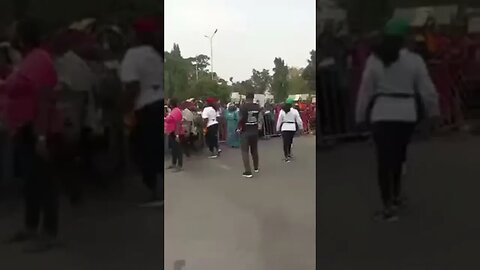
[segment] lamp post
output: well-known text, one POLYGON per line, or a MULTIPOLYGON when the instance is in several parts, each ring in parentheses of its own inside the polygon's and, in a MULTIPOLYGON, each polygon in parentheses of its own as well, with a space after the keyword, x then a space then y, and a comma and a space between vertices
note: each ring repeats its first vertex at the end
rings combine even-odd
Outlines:
POLYGON ((215 29, 215 30, 211 36, 209 36, 205 35, 206 38, 209 39, 210 43, 210 48, 211 52, 210 56, 211 66, 211 74, 212 80, 214 79, 213 58, 213 39, 215 35, 218 31, 218 29, 215 29))

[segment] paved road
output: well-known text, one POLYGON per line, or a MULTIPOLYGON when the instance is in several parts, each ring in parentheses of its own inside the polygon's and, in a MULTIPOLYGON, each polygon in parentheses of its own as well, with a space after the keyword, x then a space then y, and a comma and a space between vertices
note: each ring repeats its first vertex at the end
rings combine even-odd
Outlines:
POLYGON ((22 222, 22 208, 20 200, 3 198, 0 202, 0 269, 9 270, 41 269, 62 270, 128 270, 137 269, 156 270, 161 269, 163 262, 163 209, 144 209, 137 207, 137 202, 145 198, 146 193, 139 179, 133 178, 125 186, 125 191, 115 190, 110 193, 100 192, 90 192, 85 204, 77 208, 72 207, 65 198, 62 199, 61 220, 61 241, 63 246, 47 253, 39 254, 23 254, 23 245, 6 245, 2 243, 4 239, 17 230, 22 222))
POLYGON ((392 224, 379 224, 372 221, 371 217, 380 204, 376 182, 373 149, 368 143, 342 145, 331 151, 325 151, 317 155, 317 183, 319 191, 316 195, 318 200, 317 211, 318 225, 317 264, 321 269, 336 270, 352 269, 389 270, 428 270, 479 269, 478 248, 480 241, 480 217, 476 209, 479 204, 480 176, 480 138, 459 135, 453 137, 437 139, 430 142, 416 143, 411 150, 410 157, 409 175, 405 181, 407 195, 409 199, 409 208, 401 217, 400 222, 392 224))
POLYGON ((236 149, 226 149, 220 159, 212 160, 197 157, 186 161, 184 173, 166 173, 165 244, 165 270, 171 270, 176 260, 185 260, 186 264, 185 270, 194 269, 267 270, 315 270, 315 137, 297 138, 294 147, 296 161, 289 164, 282 163, 281 139, 260 142, 261 173, 252 179, 241 178, 242 170, 240 152, 236 149))

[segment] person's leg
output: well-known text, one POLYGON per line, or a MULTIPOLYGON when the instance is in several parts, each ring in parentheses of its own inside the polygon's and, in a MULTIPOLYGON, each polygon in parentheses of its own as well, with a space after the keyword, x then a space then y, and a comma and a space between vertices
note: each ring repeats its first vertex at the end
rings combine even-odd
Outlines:
POLYGON ((289 150, 287 149, 289 149, 288 138, 287 132, 283 131, 282 130, 282 135, 283 147, 284 155, 285 159, 288 159, 289 150))
POLYGON ((398 136, 395 141, 399 142, 398 143, 394 152, 395 153, 395 157, 393 185, 393 199, 395 204, 397 205, 401 204, 402 172, 405 161, 406 163, 408 146, 410 142, 415 126, 413 123, 398 123, 395 134, 398 136))
POLYGON ((211 152, 212 156, 214 155, 215 145, 214 139, 215 141, 214 132, 214 126, 211 126, 207 128, 207 131, 205 135, 205 140, 210 152, 211 152))
POLYGON ((291 150, 293 142, 293 140, 295 136, 295 132, 293 131, 289 131, 287 132, 288 137, 287 135, 288 140, 287 155, 290 159, 292 155, 291 154, 291 150))
POLYGON ((375 123, 373 126, 373 138, 376 146, 377 164, 377 173, 379 188, 380 188, 381 198, 385 209, 389 209, 391 205, 391 178, 392 178, 390 166, 391 153, 389 153, 389 140, 392 139, 388 137, 389 132, 388 131, 389 127, 387 123, 375 123))
POLYGON ((215 125, 213 125, 212 137, 212 141, 213 147, 217 152, 218 154, 221 151, 219 147, 219 124, 215 125))
POLYGON ((249 149, 250 147, 248 142, 248 138, 246 135, 242 135, 241 138, 241 148, 242 158, 244 166, 245 172, 244 170, 245 176, 247 176, 251 175, 250 158, 249 149))
POLYGON ((258 171, 259 167, 259 162, 258 143, 258 136, 253 136, 249 138, 249 143, 250 151, 252 156, 254 169, 256 171, 258 171))
POLYGON ((169 141, 169 145, 171 146, 172 166, 172 167, 176 167, 178 164, 178 149, 176 140, 174 134, 169 134, 168 137, 169 141))

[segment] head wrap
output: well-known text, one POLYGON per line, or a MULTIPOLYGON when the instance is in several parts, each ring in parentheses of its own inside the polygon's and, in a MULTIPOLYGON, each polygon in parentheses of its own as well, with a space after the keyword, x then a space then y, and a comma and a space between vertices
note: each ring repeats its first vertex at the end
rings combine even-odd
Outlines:
POLYGON ((206 103, 208 104, 212 104, 216 103, 217 100, 213 97, 209 97, 206 99, 206 103))
POLYGON ((294 99, 292 98, 287 98, 285 102, 285 104, 293 105, 292 104, 294 103, 294 99))
POLYGON ((406 35, 409 29, 409 25, 407 21, 398 18, 394 18, 387 22, 387 23, 384 29, 384 34, 388 35, 397 36, 402 36, 402 37, 406 35))
POLYGON ((136 20, 133 25, 134 28, 137 33, 144 33, 142 34, 149 33, 153 33, 157 32, 161 30, 160 23, 158 19, 153 17, 144 17, 146 18, 141 18, 136 20))

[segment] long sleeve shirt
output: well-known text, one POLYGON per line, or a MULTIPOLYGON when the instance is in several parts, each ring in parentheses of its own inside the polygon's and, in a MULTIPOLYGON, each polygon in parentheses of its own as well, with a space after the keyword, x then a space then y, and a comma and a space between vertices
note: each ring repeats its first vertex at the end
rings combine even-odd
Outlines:
POLYGON ((165 134, 169 135, 170 134, 175 133, 175 135, 181 135, 183 129, 182 124, 182 120, 183 118, 181 110, 179 108, 175 108, 164 118, 164 122, 165 134))
POLYGON ((389 67, 385 67, 381 60, 372 54, 368 60, 363 75, 361 84, 357 99, 356 116, 357 123, 364 123, 368 120, 372 122, 387 121, 416 122, 418 117, 416 105, 415 94, 418 93, 422 99, 427 117, 440 116, 438 95, 430 77, 425 63, 419 55, 405 49, 400 52, 400 58, 389 67), (411 96, 411 98, 401 98, 393 96, 398 94, 402 95, 411 96), (374 100, 372 107, 370 107, 372 100, 374 100))
POLYGON ((297 124, 300 130, 303 130, 303 122, 299 113, 297 109, 291 108, 289 112, 287 113, 283 110, 281 110, 279 115, 278 117, 276 129, 278 131, 296 131, 297 129, 297 124))
POLYGON ((6 80, 0 87, 0 91, 6 100, 2 115, 4 121, 9 129, 13 133, 23 126, 29 124, 33 124, 36 129, 37 134, 44 135, 52 133, 60 132, 63 126, 56 105, 56 99, 54 89, 57 83, 57 75, 55 70, 53 61, 48 53, 41 49, 35 49, 28 54, 18 67, 6 80))

